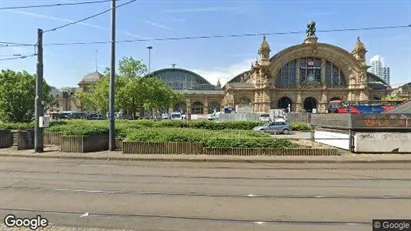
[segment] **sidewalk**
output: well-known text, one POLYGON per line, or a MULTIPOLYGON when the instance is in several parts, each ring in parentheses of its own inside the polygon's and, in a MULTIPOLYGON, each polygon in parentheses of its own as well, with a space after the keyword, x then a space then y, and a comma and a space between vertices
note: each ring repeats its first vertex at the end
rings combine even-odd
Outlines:
POLYGON ((36 153, 32 150, 16 150, 14 147, 9 149, 0 149, 0 157, 15 157, 38 158, 69 159, 111 160, 122 161, 165 161, 188 162, 221 162, 254 163, 411 163, 411 154, 355 154, 347 153, 340 156, 241 156, 213 155, 200 155, 172 154, 168 155, 162 154, 124 154, 120 151, 109 151, 86 153, 76 153, 60 152, 55 149, 57 148, 47 148, 44 153, 36 153))

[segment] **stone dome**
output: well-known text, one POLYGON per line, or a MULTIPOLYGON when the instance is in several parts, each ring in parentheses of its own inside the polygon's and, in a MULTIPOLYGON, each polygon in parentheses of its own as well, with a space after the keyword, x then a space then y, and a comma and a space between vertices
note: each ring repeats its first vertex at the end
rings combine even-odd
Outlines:
POLYGON ((97 71, 96 72, 90 73, 84 76, 80 82, 79 84, 95 83, 97 81, 103 77, 103 74, 102 74, 97 71))

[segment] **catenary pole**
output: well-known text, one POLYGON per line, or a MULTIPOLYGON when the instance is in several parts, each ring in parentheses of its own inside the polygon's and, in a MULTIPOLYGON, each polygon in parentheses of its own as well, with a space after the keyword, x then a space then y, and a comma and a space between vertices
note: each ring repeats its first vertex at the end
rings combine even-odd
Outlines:
POLYGON ((116 0, 112 0, 112 4, 111 27, 111 68, 110 81, 109 104, 109 150, 114 152, 115 148, 115 94, 115 50, 116 28, 116 0))
POLYGON ((37 55, 36 86, 35 109, 35 115, 34 148, 35 152, 44 152, 44 146, 43 127, 40 127, 40 117, 44 117, 43 88, 43 30, 38 28, 37 33, 38 40, 37 47, 37 55))

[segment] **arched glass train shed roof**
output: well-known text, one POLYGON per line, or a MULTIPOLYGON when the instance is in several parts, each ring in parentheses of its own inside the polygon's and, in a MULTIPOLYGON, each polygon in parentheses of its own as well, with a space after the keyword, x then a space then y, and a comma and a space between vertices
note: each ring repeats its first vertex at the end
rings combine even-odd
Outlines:
POLYGON ((152 72, 150 75, 160 78, 174 90, 179 91, 184 91, 189 90, 200 91, 221 90, 221 89, 212 84, 203 77, 196 73, 185 69, 175 68, 166 68, 162 69, 152 72))

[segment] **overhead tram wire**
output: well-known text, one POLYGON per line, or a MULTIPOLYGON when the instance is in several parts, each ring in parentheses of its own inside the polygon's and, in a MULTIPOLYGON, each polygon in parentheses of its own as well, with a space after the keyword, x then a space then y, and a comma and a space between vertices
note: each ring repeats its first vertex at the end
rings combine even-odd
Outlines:
POLYGON ((1 54, 0 52, 0 57, 19 57, 24 56, 24 55, 16 53, 17 54, 1 54))
MULTIPOLYGON (((300 34, 304 34, 306 31, 290 31, 288 32, 280 32, 258 33, 235 34, 223 35, 196 36, 176 37, 157 38, 151 39, 141 39, 123 40, 119 40, 115 43, 131 43, 138 42, 161 41, 169 41, 188 40, 203 39, 226 38, 254 37, 266 35, 281 35, 300 34)), ((359 28, 327 29, 329 30, 317 30, 316 33, 330 33, 334 32, 357 31, 383 30, 398 29, 411 28, 411 24, 406 25, 388 26, 363 27, 359 28)), ((110 41, 90 41, 88 42, 73 42, 53 43, 43 44, 43 46, 63 46, 80 45, 103 44, 107 44, 112 42, 110 41)), ((33 46, 33 44, 13 43, 7 42, 9 47, 22 46, 33 46)))
MULTIPOLYGON (((93 4, 97 4, 111 2, 111 0, 99 0, 95 1, 89 1, 70 3, 64 3, 48 4, 34 5, 20 6, 16 6, 0 7, 0 10, 9 10, 24 9, 39 8, 54 7, 71 6, 84 5, 93 4)), ((120 0, 115 0, 118 1, 122 1, 120 0)))
POLYGON ((36 56, 38 54, 33 54, 31 55, 20 56, 5 58, 0 58, 0 61, 17 60, 20 59, 25 59, 27 58, 36 56))
MULTIPOLYGON (((58 30, 66 27, 72 25, 77 24, 79 23, 90 19, 101 15, 111 11, 112 10, 111 8, 107 10, 101 12, 87 17, 70 23, 65 24, 61 26, 57 27, 47 30, 43 31, 43 33, 45 33, 58 30)), ((138 0, 130 0, 130 1, 120 4, 114 8, 116 8, 116 9, 123 6, 127 5, 136 1, 138 0)))
MULTIPOLYGON (((249 37, 254 37, 266 35, 280 35, 301 34, 305 34, 305 31, 290 31, 288 32, 281 32, 259 33, 233 34, 223 35, 196 36, 176 37, 157 38, 149 39, 143 39, 121 40, 115 42, 118 43, 128 43, 138 42, 161 41, 169 41, 188 40, 203 39, 226 38, 249 37)), ((330 33, 334 32, 357 31, 382 30, 411 28, 411 24, 408 25, 386 26, 367 27, 355 28, 334 29, 322 30, 317 30, 317 33, 330 33)), ((52 43, 44 44, 44 46, 59 46, 80 45, 103 44, 111 43, 111 41, 91 41, 89 42, 83 42, 61 43, 52 43)))
POLYGON ((0 47, 16 46, 34 46, 34 44, 21 43, 9 42, 4 41, 0 41, 0 47))

